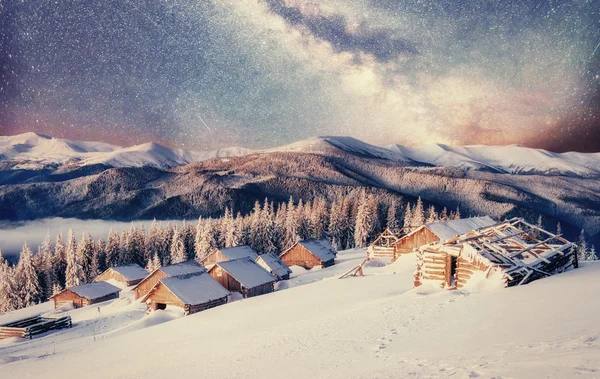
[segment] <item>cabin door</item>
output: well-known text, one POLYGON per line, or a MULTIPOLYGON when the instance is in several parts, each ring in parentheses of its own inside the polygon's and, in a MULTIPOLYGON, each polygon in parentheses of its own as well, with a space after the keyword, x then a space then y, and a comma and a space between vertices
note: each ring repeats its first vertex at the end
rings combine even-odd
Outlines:
POLYGON ((446 271, 447 279, 446 281, 447 287, 451 288, 455 288, 456 286, 456 280, 457 262, 457 258, 458 257, 449 255, 447 256, 446 267, 446 271))

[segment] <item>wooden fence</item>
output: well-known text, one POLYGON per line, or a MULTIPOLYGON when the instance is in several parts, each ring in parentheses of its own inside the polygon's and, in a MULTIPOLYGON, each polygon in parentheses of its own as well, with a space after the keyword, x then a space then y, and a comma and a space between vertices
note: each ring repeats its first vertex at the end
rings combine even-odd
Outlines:
POLYGON ((31 339, 34 336, 53 330, 66 328, 70 328, 72 325, 71 316, 66 316, 55 318, 42 317, 41 315, 26 318, 2 325, 0 325, 0 339, 8 338, 12 337, 27 338, 31 339))

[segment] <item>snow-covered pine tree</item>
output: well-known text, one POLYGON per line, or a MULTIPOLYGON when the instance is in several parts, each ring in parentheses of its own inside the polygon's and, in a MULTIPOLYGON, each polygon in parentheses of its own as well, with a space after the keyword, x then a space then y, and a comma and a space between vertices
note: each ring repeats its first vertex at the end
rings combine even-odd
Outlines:
POLYGON ((310 234, 309 221, 307 217, 307 211, 310 215, 310 204, 304 204, 303 199, 300 199, 296 208, 295 215, 297 219, 297 226, 298 224, 297 232, 300 240, 305 240, 309 238, 310 234))
POLYGON ((43 280, 44 285, 43 290, 43 296, 44 300, 48 299, 52 296, 53 292, 53 288, 58 282, 54 268, 53 264, 54 260, 52 249, 45 248, 45 241, 41 248, 42 262, 42 270, 44 279, 43 280))
POLYGON ((314 199, 312 204, 310 218, 310 237, 319 240, 325 238, 327 234, 328 230, 329 216, 329 211, 325 199, 319 196, 314 199))
POLYGON ((20 294, 19 299, 23 308, 37 304, 42 299, 42 289, 40 288, 39 279, 34 266, 33 254, 29 248, 27 242, 24 243, 16 269, 16 284, 20 294))
POLYGON ((111 228, 108 235, 105 248, 106 260, 106 267, 113 267, 118 266, 119 262, 120 248, 119 243, 119 234, 115 229, 111 228))
POLYGON ((146 265, 145 269, 150 273, 157 269, 161 267, 160 259, 159 258, 157 253, 155 253, 153 257, 149 259, 146 265))
POLYGON ((329 237, 331 241, 332 246, 336 251, 343 248, 343 235, 344 231, 342 230, 343 224, 342 206, 342 202, 335 198, 331 205, 330 215, 329 222, 329 237))
POLYGON ((457 205, 456 211, 454 213, 454 219, 456 220, 461 219, 462 216, 461 215, 460 209, 457 205))
POLYGON ((216 247, 216 242, 214 239, 212 221, 211 219, 204 219, 200 218, 198 222, 196 230, 195 245, 195 259, 200 263, 205 257, 209 255, 212 249, 216 247))
POLYGON ((440 218, 440 221, 448 221, 449 217, 448 216, 447 208, 445 206, 442 210, 442 211, 439 218, 440 218))
POLYGON ((374 227, 374 222, 375 216, 371 197, 367 196, 365 191, 363 190, 359 199, 358 208, 355 221, 354 236, 355 247, 366 247, 368 239, 374 227))
POLYGON ((344 249, 349 249, 354 247, 354 225, 353 210, 352 201, 350 198, 344 197, 342 203, 342 208, 341 212, 343 217, 342 220, 343 241, 344 249))
POLYGON ((175 264, 183 262, 186 260, 185 246, 181 235, 179 230, 176 225, 173 235, 170 248, 171 264, 175 264))
POLYGON ((119 242, 119 255, 117 261, 117 266, 121 265, 125 265, 131 263, 132 259, 128 247, 129 234, 127 229, 123 229, 121 232, 119 242))
POLYGON ((405 233, 410 233, 408 232, 412 231, 413 225, 412 226, 413 219, 411 207, 410 203, 407 203, 404 216, 403 227, 405 233))
POLYGON ((144 252, 143 235, 140 234, 138 229, 132 224, 127 234, 127 249, 128 255, 122 259, 122 264, 130 264, 135 263, 141 266, 145 264, 144 257, 144 252))
POLYGON ((97 244, 92 241, 91 249, 91 255, 89 269, 88 282, 94 281, 97 276, 102 273, 100 265, 100 251, 97 244))
POLYGON ((174 231, 174 227, 169 222, 165 227, 160 229, 160 236, 159 240, 160 242, 160 246, 158 250, 158 254, 161 261, 161 266, 167 266, 171 264, 171 259, 170 248, 174 231))
POLYGON ((75 237, 72 228, 68 234, 67 240, 66 253, 66 264, 65 283, 65 287, 67 288, 75 286, 82 284, 80 280, 82 271, 77 258, 77 245, 75 241, 75 237))
POLYGON ((195 239, 195 227, 193 224, 189 223, 184 220, 180 233, 184 244, 185 250, 185 260, 192 259, 195 255, 194 245, 195 239))
POLYGON ((57 294, 62 291, 62 288, 60 284, 59 283, 55 283, 52 290, 52 296, 53 296, 57 294))
POLYGON ((78 245, 77 250, 77 259, 82 270, 81 283, 88 283, 94 280, 95 277, 91 271, 91 262, 94 249, 94 242, 90 234, 91 233, 84 233, 78 245))
POLYGON ((287 211, 286 216, 284 227, 285 231, 284 240, 284 250, 290 247, 300 240, 299 233, 298 229, 299 229, 297 213, 297 209, 293 201, 293 197, 290 197, 287 207, 287 211))
POLYGON ((586 258, 587 261, 596 261, 598 258, 596 254, 595 248, 593 244, 590 249, 588 251, 586 258))
POLYGON ((95 248, 98 252, 98 268, 100 273, 104 272, 108 267, 106 263, 106 245, 105 241, 101 238, 99 238, 95 243, 95 248))
POLYGON ((19 303, 16 284, 14 280, 15 276, 14 270, 2 256, 0 251, 0 315, 18 309, 19 303))
POLYGON ((53 264, 55 275, 59 284, 63 285, 65 283, 66 265, 66 247, 63 238, 62 233, 59 233, 56 238, 54 249, 53 264))
POLYGON ((426 218, 425 223, 426 224, 432 223, 438 221, 438 216, 433 205, 430 205, 428 209, 426 218))
POLYGON ((386 222, 386 226, 388 229, 394 233, 396 233, 398 229, 398 219, 397 214, 398 208, 397 203, 395 199, 392 199, 389 205, 387 215, 386 222))
POLYGON ((587 248, 584 229, 582 229, 579 236, 577 244, 577 257, 578 261, 585 261, 587 257, 587 248))
POLYGON ((418 228, 419 227, 425 223, 425 220, 424 209, 422 201, 420 197, 418 197, 417 202, 413 210, 412 211, 412 219, 411 224, 414 228, 418 228))

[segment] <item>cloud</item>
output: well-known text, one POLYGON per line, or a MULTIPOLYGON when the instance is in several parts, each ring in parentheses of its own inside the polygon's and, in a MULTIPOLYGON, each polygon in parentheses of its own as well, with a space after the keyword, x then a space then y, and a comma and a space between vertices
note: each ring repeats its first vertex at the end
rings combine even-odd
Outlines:
POLYGON ((406 39, 393 36, 389 30, 372 30, 361 26, 355 30, 350 30, 346 18, 340 15, 326 16, 318 14, 306 14, 301 8, 287 5, 283 0, 266 0, 271 11, 285 19, 290 24, 296 27, 306 28, 314 37, 326 41, 331 44, 336 51, 341 52, 365 53, 370 54, 381 62, 387 62, 395 59, 402 55, 416 55, 420 53, 414 44, 406 39))

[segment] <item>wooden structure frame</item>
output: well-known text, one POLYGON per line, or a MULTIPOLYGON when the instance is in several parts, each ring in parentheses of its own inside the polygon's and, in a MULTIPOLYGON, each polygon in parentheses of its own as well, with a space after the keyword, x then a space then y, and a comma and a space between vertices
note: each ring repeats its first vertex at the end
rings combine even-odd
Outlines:
POLYGON ((72 326, 71 316, 66 316, 55 318, 42 317, 41 315, 37 315, 8 323, 0 325, 0 339, 15 337, 32 339, 34 336, 53 330, 67 328, 71 328, 72 326))
POLYGON ((461 288, 467 286, 472 276, 483 273, 487 279, 497 272, 505 287, 520 285, 564 271, 572 267, 577 268, 576 245, 561 237, 529 223, 520 218, 514 218, 504 222, 450 239, 442 243, 434 243, 423 247, 419 252, 417 258, 417 268, 415 274, 415 286, 419 286, 425 281, 437 281, 441 287, 452 288, 461 288))
POLYGON ((396 260, 398 256, 395 251, 394 245, 397 243, 400 237, 395 234, 387 227, 378 237, 377 239, 370 244, 367 250, 367 256, 368 260, 379 259, 391 259, 392 262, 396 260))

